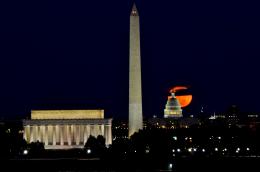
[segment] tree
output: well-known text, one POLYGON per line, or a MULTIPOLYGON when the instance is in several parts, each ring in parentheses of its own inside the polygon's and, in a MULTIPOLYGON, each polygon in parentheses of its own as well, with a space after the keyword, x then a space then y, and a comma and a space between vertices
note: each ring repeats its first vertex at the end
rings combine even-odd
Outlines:
POLYGON ((89 149, 91 150, 91 154, 94 156, 102 157, 105 153, 106 148, 105 145, 105 139, 104 137, 100 135, 95 138, 94 136, 90 135, 84 147, 85 149, 89 149))
POLYGON ((36 141, 38 142, 33 142, 29 144, 29 151, 31 155, 35 156, 39 156, 43 153, 44 149, 44 144, 42 142, 36 141))

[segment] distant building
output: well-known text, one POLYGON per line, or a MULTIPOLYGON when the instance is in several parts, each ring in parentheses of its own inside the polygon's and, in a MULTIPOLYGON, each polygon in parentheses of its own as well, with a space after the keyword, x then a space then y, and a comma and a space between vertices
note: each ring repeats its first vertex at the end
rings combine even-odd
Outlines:
POLYGON ((218 114, 216 115, 215 113, 209 117, 209 120, 221 119, 225 119, 226 117, 227 116, 222 114, 218 114))
POLYGON ((228 108, 226 115, 227 122, 229 126, 236 126, 239 122, 239 120, 240 116, 241 118, 239 109, 236 105, 232 105, 232 106, 228 108))
POLYGON ((95 136, 102 135, 106 140, 106 145, 112 144, 112 119, 104 119, 104 110, 32 110, 31 113, 31 120, 23 120, 24 134, 24 139, 28 142, 34 142, 39 141, 44 143, 46 149, 58 149, 79 148, 83 148, 87 140, 90 135, 95 136))
POLYGON ((199 120, 196 118, 187 117, 185 118, 149 118, 147 121, 147 128, 152 128, 169 129, 186 128, 194 127, 195 126, 199 126, 200 124, 199 120))
POLYGON ((182 112, 181 106, 178 99, 176 98, 175 93, 172 92, 170 97, 169 95, 164 111, 164 118, 178 118, 183 117, 182 112))

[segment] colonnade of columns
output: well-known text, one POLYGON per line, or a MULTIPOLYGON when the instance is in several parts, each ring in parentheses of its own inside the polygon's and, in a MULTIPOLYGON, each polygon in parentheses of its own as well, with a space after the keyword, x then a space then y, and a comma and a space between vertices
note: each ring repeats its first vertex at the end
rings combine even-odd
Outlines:
POLYGON ((43 142, 45 146, 70 146, 76 145, 77 146, 83 146, 86 142, 89 136, 91 135, 95 137, 99 135, 105 136, 106 140, 106 145, 111 144, 112 144, 112 134, 111 125, 107 125, 103 124, 99 125, 98 124, 92 125, 76 125, 78 124, 68 125, 63 124, 61 125, 28 125, 24 126, 24 139, 28 142, 37 142, 35 141, 43 142))

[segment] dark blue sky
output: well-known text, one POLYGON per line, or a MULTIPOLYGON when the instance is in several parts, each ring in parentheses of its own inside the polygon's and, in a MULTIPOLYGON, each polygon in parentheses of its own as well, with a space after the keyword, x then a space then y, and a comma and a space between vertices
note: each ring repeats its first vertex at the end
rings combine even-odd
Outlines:
MULTIPOLYGON (((0 51, 0 115, 7 117, 24 117, 29 114, 31 108, 55 108, 104 108, 108 116, 117 118, 121 117, 126 118, 128 111, 128 73, 129 17, 132 1, 120 0, 70 1, 66 0, 37 2, 33 1, 17 1, 1 2, 0 7, 0 51)), ((242 111, 254 111, 259 112, 260 80, 259 76, 260 38, 260 15, 259 4, 254 1, 221 0, 215 1, 196 1, 154 0, 144 1, 138 0, 137 5, 139 11, 141 23, 141 42, 144 116, 148 117, 155 114, 162 116, 169 89, 172 85, 189 84, 194 97, 191 106, 184 110, 184 113, 197 113, 203 105, 207 111, 225 111, 230 104, 237 104, 242 111)))

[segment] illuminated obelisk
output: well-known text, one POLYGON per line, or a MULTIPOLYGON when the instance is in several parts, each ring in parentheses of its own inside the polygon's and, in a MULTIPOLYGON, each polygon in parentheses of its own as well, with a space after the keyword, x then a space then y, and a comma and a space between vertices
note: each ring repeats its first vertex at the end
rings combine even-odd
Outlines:
POLYGON ((140 38, 139 21, 139 17, 137 9, 135 4, 133 4, 133 5, 130 17, 130 35, 129 64, 129 137, 136 132, 143 128, 142 104, 142 93, 141 74, 141 67, 140 46, 140 38))

